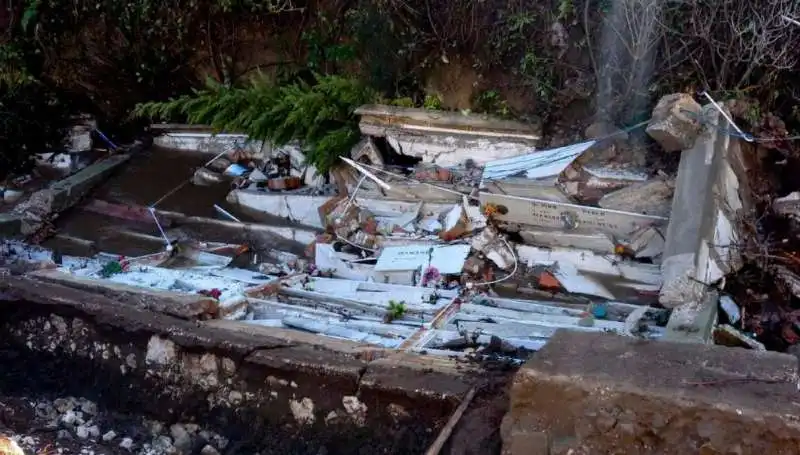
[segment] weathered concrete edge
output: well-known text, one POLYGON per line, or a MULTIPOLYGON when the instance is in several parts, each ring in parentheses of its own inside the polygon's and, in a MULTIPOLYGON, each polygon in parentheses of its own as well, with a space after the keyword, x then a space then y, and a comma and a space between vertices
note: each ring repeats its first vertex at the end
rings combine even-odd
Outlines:
POLYGON ((381 128, 391 127, 404 129, 404 125, 432 129, 450 129, 472 135, 483 135, 502 137, 506 140, 514 139, 528 141, 536 141, 540 139, 541 131, 539 126, 515 121, 501 119, 485 115, 466 115, 444 111, 435 111, 418 108, 406 108, 383 105, 365 105, 355 109, 355 114, 361 116, 361 129, 374 130, 369 132, 379 133, 381 128))
POLYGON ((504 454, 619 453, 641 454, 658 453, 673 454, 696 453, 700 445, 708 449, 705 453, 794 453, 800 438, 800 419, 796 418, 797 359, 788 355, 709 345, 637 340, 613 335, 561 331, 557 332, 547 345, 517 373, 511 392, 511 406, 503 424, 504 454), (788 447, 793 447, 792 452, 782 452, 788 447))
POLYGON ((80 314, 101 324, 132 332, 143 332, 168 339, 185 348, 206 350, 237 358, 246 363, 266 364, 286 370, 324 375, 336 375, 356 367, 359 371, 358 386, 379 393, 403 393, 411 397, 458 402, 476 382, 469 368, 457 367, 452 360, 380 349, 351 342, 321 337, 290 330, 269 328, 269 334, 254 327, 250 330, 243 324, 230 321, 192 321, 116 301, 101 295, 59 284, 44 282, 28 277, 3 277, 0 281, 0 296, 4 300, 16 300, 51 306, 80 314))
POLYGON ((192 295, 169 291, 148 289, 135 286, 76 276, 56 270, 37 270, 26 275, 35 280, 70 287, 76 289, 101 295, 118 302, 139 307, 183 319, 196 319, 206 316, 212 316, 217 313, 218 305, 215 299, 199 295, 192 295))
MULTIPOLYGON (((53 195, 53 212, 58 213, 70 208, 74 205, 93 188, 108 177, 120 167, 129 161, 131 157, 140 152, 152 142, 138 140, 133 143, 125 146, 120 149, 123 153, 112 155, 98 161, 66 178, 53 183, 42 191, 51 191, 53 195)), ((22 215, 10 213, 0 215, 0 232, 7 237, 15 237, 21 235, 22 225, 22 215)))

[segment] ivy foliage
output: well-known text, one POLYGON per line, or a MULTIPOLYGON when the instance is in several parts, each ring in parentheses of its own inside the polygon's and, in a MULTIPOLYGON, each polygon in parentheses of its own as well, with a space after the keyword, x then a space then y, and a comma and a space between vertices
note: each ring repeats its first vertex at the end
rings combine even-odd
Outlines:
POLYGON ((243 133, 254 139, 266 140, 278 147, 297 140, 304 148, 307 161, 321 173, 325 173, 337 163, 339 157, 348 154, 359 139, 358 120, 354 113, 355 108, 375 101, 379 95, 356 79, 333 75, 314 74, 310 81, 300 78, 287 82, 279 83, 261 75, 252 79, 247 85, 240 87, 230 87, 209 79, 204 89, 164 102, 151 102, 138 105, 134 111, 134 116, 166 119, 183 118, 190 123, 209 125, 217 131, 233 131, 243 133))

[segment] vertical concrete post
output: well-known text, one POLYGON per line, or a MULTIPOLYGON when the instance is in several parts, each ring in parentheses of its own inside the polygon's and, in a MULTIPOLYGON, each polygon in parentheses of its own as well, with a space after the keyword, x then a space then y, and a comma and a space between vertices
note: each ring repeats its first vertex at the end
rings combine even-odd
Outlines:
POLYGON ((742 206, 739 194, 737 177, 728 161, 731 142, 729 135, 724 132, 727 122, 713 106, 703 107, 704 129, 691 150, 683 151, 680 162, 670 222, 667 229, 664 259, 662 263, 663 284, 658 302, 674 310, 667 327, 666 339, 673 341, 694 342, 709 342, 717 312, 717 293, 710 285, 734 269, 738 263, 731 253, 731 245, 737 238, 735 214, 742 206))

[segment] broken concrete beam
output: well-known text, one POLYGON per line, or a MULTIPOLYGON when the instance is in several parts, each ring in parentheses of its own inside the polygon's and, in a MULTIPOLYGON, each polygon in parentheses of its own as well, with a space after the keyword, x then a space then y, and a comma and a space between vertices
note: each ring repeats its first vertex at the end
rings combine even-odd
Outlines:
POLYGON ((652 112, 652 119, 645 131, 668 152, 686 150, 692 147, 702 127, 701 122, 701 107, 689 94, 671 94, 661 98, 652 112))
MULTIPOLYGON (((384 362, 374 360, 383 353, 351 341, 349 350, 342 341, 323 336, 310 343, 301 338, 285 339, 281 328, 247 332, 195 321, 187 321, 127 306, 101 296, 53 285, 39 292, 40 283, 18 278, 10 287, 15 290, 27 284, 30 290, 28 302, 0 302, 4 314, 14 314, 0 325, 0 336, 7 348, 18 349, 23 365, 57 371, 67 366, 64 376, 79 387, 67 389, 69 393, 80 397, 77 388, 101 377, 113 379, 98 382, 93 389, 111 405, 120 399, 153 417, 176 422, 181 415, 218 416, 235 427, 261 432, 279 429, 269 441, 286 448, 285 453, 320 452, 331 446, 327 441, 350 434, 367 438, 376 452, 424 453, 475 378, 472 369, 449 359, 397 354, 384 362), (394 431, 425 435, 398 446, 394 431), (124 393, 135 384, 141 385, 136 394, 124 393), (197 403, 198 390, 209 399, 197 403), (252 415, 265 417, 255 422, 252 415)), ((3 291, 8 283, 0 282, 3 291)))
POLYGON ((559 176, 559 186, 562 190, 576 201, 586 204, 595 204, 605 195, 617 190, 620 190, 633 184, 648 181, 648 175, 644 172, 635 169, 617 168, 610 165, 604 166, 587 166, 574 163, 559 176))
POLYGON ((481 164, 498 159, 516 156, 530 152, 540 137, 540 127, 527 124, 476 115, 467 115, 422 109, 377 105, 359 107, 354 113, 361 116, 360 127, 362 133, 368 136, 385 137, 388 143, 397 153, 417 157, 425 162, 447 167, 459 165, 469 159, 477 164, 481 164))
POLYGON ((606 334, 559 330, 549 342, 516 373, 510 393, 510 405, 501 427, 505 455, 554 454, 608 454, 612 453, 682 455, 690 453, 716 454, 793 453, 800 442, 800 427, 795 420, 797 387, 797 359, 789 355, 702 345, 647 341, 606 334))
POLYGON ((197 294, 189 294, 158 290, 75 276, 55 270, 41 270, 27 274, 35 280, 60 285, 100 295, 110 299, 136 307, 185 319, 206 319, 216 315, 219 303, 215 299, 197 294))
POLYGON ((355 109, 355 114, 361 116, 361 124, 362 134, 374 136, 384 136, 387 129, 397 128, 424 133, 430 132, 434 133, 443 132, 502 138, 511 138, 532 141, 539 141, 541 134, 541 128, 536 125, 477 114, 467 115, 460 113, 441 111, 419 108, 411 108, 383 105, 365 105, 355 109))
POLYGON ((698 138, 693 148, 683 153, 681 157, 672 208, 671 220, 667 229, 662 270, 664 281, 659 300, 662 305, 672 308, 685 304, 695 306, 704 299, 703 295, 709 286, 741 267, 738 227, 739 212, 747 202, 740 193, 738 173, 741 150, 737 141, 731 141, 727 134, 720 132, 717 122, 725 119, 710 105, 703 114, 712 122, 698 138))
POLYGON ((186 130, 182 131, 171 131, 165 132, 154 139, 154 145, 167 149, 193 151, 213 155, 233 150, 234 148, 239 147, 253 156, 262 156, 264 149, 267 149, 262 141, 256 141, 250 140, 248 136, 243 134, 215 134, 209 130, 205 131, 199 130, 186 130))
POLYGON ((667 324, 664 340, 674 342, 707 344, 713 342, 712 333, 717 320, 719 293, 713 290, 707 290, 695 301, 689 301, 673 309, 667 324))
POLYGON ((481 205, 485 207, 490 205, 499 209, 494 216, 498 221, 509 223, 578 232, 599 232, 626 237, 644 227, 664 225, 668 220, 663 217, 646 215, 579 205, 481 192, 479 196, 481 205))
MULTIPOLYGON (((192 234, 201 234, 205 240, 226 242, 233 239, 240 243, 246 243, 257 248, 276 248, 301 253, 307 244, 314 240, 318 231, 296 227, 273 226, 264 224, 239 222, 201 217, 192 217, 176 212, 154 210, 163 229, 180 225, 182 229, 192 234)), ((94 199, 81 206, 83 210, 115 218, 155 225, 152 214, 147 207, 112 203, 94 199)))
POLYGON ((54 183, 49 189, 53 192, 52 212, 60 212, 70 207, 76 203, 95 186, 104 180, 115 170, 130 159, 131 155, 127 154, 113 155, 105 159, 101 160, 65 179, 54 183))
POLYGON ((597 204, 602 208, 663 217, 669 217, 671 208, 675 182, 671 180, 657 178, 641 183, 637 183, 604 195, 597 204))
POLYGON ((705 220, 711 216, 707 209, 710 202, 711 188, 715 174, 713 164, 716 136, 714 130, 707 129, 698 139, 694 147, 681 155, 671 213, 671 219, 666 233, 664 258, 662 268, 665 282, 661 292, 660 302, 669 308, 690 302, 699 302, 703 291, 701 284, 694 281, 696 273, 696 259, 702 238, 702 227, 705 220))

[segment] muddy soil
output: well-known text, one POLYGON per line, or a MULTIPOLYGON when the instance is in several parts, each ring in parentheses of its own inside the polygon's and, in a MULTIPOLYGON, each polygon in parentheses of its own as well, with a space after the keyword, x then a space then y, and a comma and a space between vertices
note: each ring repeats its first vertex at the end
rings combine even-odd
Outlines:
POLYGON ((502 421, 509 408, 509 390, 514 371, 486 373, 485 384, 463 416, 454 430, 450 440, 442 452, 451 455, 481 455, 502 454, 502 440, 500 430, 502 421))
POLYGON ((158 204, 158 209, 180 212, 190 216, 216 217, 216 212, 212 204, 218 204, 229 211, 233 208, 226 205, 225 198, 230 189, 230 185, 225 183, 208 186, 197 186, 187 183, 196 170, 211 158, 205 154, 152 147, 133 157, 119 173, 108 180, 93 192, 92 198, 144 206, 149 206, 161 199, 168 193, 186 182, 186 184, 158 204))

